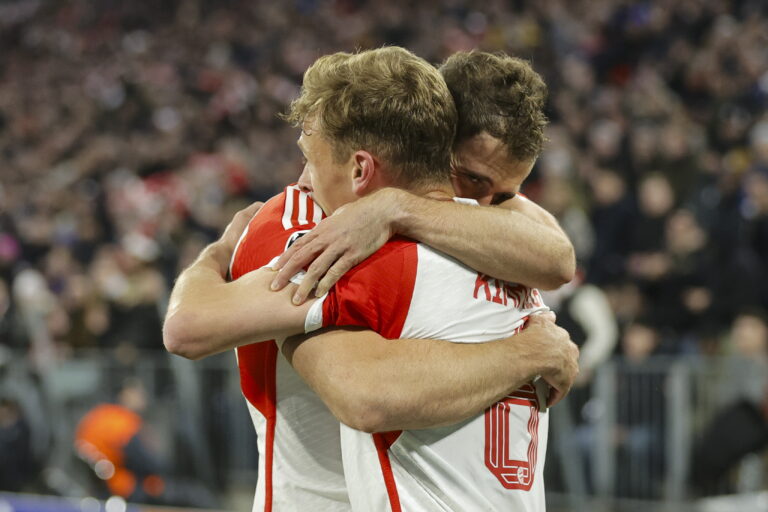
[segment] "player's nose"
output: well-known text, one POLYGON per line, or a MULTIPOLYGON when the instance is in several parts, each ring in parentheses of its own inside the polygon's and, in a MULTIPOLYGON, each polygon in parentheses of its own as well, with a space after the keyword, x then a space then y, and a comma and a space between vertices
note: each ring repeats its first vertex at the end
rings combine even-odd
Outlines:
POLYGON ((313 191, 311 183, 310 175, 305 166, 303 170, 301 175, 298 180, 297 185, 301 191, 309 194, 313 191))

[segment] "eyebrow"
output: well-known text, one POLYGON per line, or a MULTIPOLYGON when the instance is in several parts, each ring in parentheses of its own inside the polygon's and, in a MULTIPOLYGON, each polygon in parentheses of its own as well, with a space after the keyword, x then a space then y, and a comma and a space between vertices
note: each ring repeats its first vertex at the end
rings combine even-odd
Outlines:
POLYGON ((474 178, 491 184, 493 183, 491 179, 485 176, 479 174, 467 168, 462 166, 457 166, 456 171, 474 178))

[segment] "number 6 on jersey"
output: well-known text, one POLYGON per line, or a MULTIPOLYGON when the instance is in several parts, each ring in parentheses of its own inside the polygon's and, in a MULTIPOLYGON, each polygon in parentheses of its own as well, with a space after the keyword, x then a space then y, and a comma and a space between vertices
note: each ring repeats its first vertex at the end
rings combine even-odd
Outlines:
POLYGON ((539 412, 539 402, 534 386, 528 385, 522 387, 509 396, 490 407, 485 413, 485 465, 496 477, 504 488, 529 491, 533 484, 537 457, 539 412), (528 414, 527 433, 510 431, 510 427, 521 422, 510 422, 510 415, 526 414, 526 409, 528 414), (514 442, 513 449, 525 444, 527 440, 527 448, 525 452, 526 460, 512 459, 510 455, 510 442, 514 442))

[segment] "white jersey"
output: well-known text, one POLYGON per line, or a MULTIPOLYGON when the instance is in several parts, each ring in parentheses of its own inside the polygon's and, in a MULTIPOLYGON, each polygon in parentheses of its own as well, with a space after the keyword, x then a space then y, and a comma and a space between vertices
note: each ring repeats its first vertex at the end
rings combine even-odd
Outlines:
MULTIPOLYGON (((339 424, 317 395, 308 387, 279 352, 277 344, 272 340, 236 348, 241 385, 258 437, 259 462, 257 487, 253 508, 253 512, 310 511, 347 512, 350 508, 341 459, 339 424)), ((251 221, 236 248, 231 267, 231 276, 235 279, 268 263, 273 257, 282 253, 291 242, 313 227, 323 216, 323 212, 309 197, 294 186, 288 186, 283 193, 268 201, 251 221)))
MULTIPOLYGON (((369 434, 342 425, 341 432, 344 468, 353 509, 360 512, 397 511, 493 511, 540 512, 545 510, 543 472, 548 430, 548 414, 545 410, 547 387, 540 379, 515 392, 476 417, 449 427, 409 431, 369 434)), ((537 290, 489 278, 422 244, 403 239, 393 239, 380 250, 345 275, 325 297, 313 305, 306 319, 307 331, 330 325, 357 325, 373 329, 388 338, 429 338, 468 343, 486 342, 509 336, 522 329, 528 315, 546 310, 537 290)), ((382 383, 382 392, 386 393, 386 383, 382 383)))

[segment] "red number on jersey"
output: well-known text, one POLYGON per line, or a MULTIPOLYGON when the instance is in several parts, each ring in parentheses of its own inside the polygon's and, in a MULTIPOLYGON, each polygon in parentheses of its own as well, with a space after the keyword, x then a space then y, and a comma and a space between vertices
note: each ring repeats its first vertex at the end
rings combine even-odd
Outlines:
POLYGON ((485 463, 487 467, 496 477, 504 488, 511 489, 529 491, 533 485, 537 456, 538 438, 539 404, 535 389, 532 385, 525 385, 511 395, 490 407, 485 413, 485 463), (528 409, 530 414, 527 425, 527 433, 530 438, 527 450, 527 460, 515 460, 510 458, 509 451, 511 433, 510 428, 510 417, 513 406, 524 407, 528 409))

